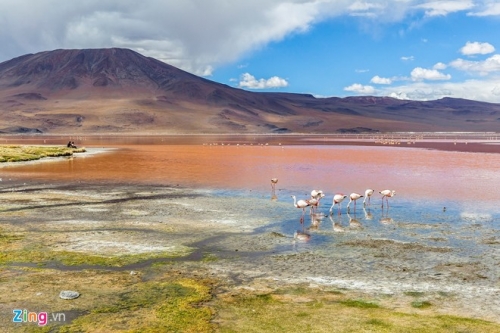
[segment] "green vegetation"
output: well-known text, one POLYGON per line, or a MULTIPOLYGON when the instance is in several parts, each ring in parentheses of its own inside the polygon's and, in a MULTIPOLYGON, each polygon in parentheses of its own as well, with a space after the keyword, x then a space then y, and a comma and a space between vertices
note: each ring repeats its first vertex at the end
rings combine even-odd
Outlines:
POLYGON ((422 309, 430 307, 432 304, 428 301, 415 301, 411 303, 412 307, 422 309))
MULTIPOLYGON (((109 256, 89 255, 84 253, 65 251, 55 251, 39 246, 26 246, 25 248, 13 250, 3 250, 0 254, 0 265, 12 263, 37 263, 40 267, 52 262, 57 262, 69 266, 85 265, 110 266, 118 267, 140 262, 151 259, 165 258, 169 258, 187 255, 188 251, 182 251, 178 253, 150 253, 115 256, 109 256)), ((1 234, 0 236, 0 245, 1 243, 1 234)))
POLYGON ((424 295, 426 293, 422 292, 412 291, 408 291, 403 293, 406 294, 404 295, 415 297, 420 297, 424 295))
POLYGON ((377 308, 380 307, 376 304, 371 302, 367 302, 362 300, 353 300, 349 299, 339 302, 342 304, 349 307, 364 308, 377 308))
POLYGON ((70 332, 111 331, 115 329, 125 330, 132 332, 212 332, 214 327, 210 322, 213 314, 211 308, 201 305, 211 299, 210 284, 205 281, 197 281, 190 279, 182 279, 173 281, 161 282, 157 281, 142 283, 119 295, 118 299, 113 302, 99 306, 88 314, 77 319, 67 327, 61 328, 58 332, 70 332))
POLYGON ((3 145, 0 148, 0 162, 15 162, 37 160, 46 157, 51 157, 70 156, 74 153, 78 153, 85 152, 85 148, 68 148, 65 146, 29 146, 11 145, 7 146, 3 145))
POLYGON ((500 328, 499 324, 478 320, 445 315, 419 314, 398 312, 385 307, 376 305, 374 301, 352 300, 341 294, 334 294, 316 289, 308 289, 309 302, 305 302, 301 295, 297 297, 297 288, 290 288, 288 294, 283 288, 277 293, 268 293, 261 297, 247 293, 224 295, 217 305, 217 319, 222 323, 219 327, 218 332, 228 333, 245 332, 368 332, 406 332, 410 333, 453 332, 497 332, 500 328))

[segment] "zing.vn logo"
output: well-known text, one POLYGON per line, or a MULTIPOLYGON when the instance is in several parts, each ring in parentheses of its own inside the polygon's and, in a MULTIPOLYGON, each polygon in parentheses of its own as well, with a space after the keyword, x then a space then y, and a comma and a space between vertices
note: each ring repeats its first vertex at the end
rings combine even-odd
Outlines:
POLYGON ((24 310, 18 309, 13 310, 14 315, 13 320, 14 323, 24 323, 29 322, 38 323, 38 326, 45 326, 48 321, 57 321, 61 322, 66 320, 64 313, 52 313, 49 320, 47 312, 38 312, 40 313, 32 312, 28 312, 25 308, 24 310))

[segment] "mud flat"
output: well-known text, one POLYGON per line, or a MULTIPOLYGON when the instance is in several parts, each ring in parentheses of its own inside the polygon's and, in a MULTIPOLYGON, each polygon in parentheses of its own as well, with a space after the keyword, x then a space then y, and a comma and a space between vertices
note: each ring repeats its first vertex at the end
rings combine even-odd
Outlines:
MULTIPOLYGON (((30 183, 1 182, 0 224, 0 325, 12 331, 24 331, 25 327, 12 323, 12 309, 31 309, 35 311, 64 312, 67 316, 65 324, 90 329, 97 310, 116 314, 123 310, 102 310, 102 304, 122 304, 124 297, 150 285, 181 276, 189 279, 182 282, 199 280, 208 283, 216 299, 241 294, 267 295, 288 288, 305 288, 306 292, 286 296, 293 302, 312 302, 319 291, 337 292, 350 299, 365 299, 387 309, 404 313, 434 315, 443 314, 473 318, 500 323, 500 236, 494 233, 476 241, 491 248, 488 256, 464 255, 458 247, 427 245, 424 238, 421 242, 401 242, 388 238, 376 237, 356 229, 347 229, 335 235, 336 242, 317 248, 310 247, 282 231, 274 222, 280 219, 280 211, 289 208, 289 203, 271 200, 251 193, 244 197, 223 195, 206 190, 164 186, 146 186, 122 184, 30 183), (56 299, 59 292, 67 289, 81 292, 80 298, 64 303, 56 299), (430 305, 423 310, 414 304, 430 305)), ((227 320, 225 307, 211 316, 211 322, 223 325, 227 320)), ((398 228, 424 228, 399 222, 398 228)), ((437 237, 446 238, 448 230, 443 229, 437 237)), ((114 320, 107 327, 121 327, 114 320)), ((471 231, 478 226, 470 225, 471 231)))

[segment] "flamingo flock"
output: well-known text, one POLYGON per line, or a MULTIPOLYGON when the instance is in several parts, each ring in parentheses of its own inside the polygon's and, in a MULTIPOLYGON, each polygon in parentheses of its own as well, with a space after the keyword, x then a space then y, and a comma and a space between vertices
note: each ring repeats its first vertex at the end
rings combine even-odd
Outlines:
MULTIPOLYGON (((347 213, 350 213, 352 202, 354 206, 354 213, 356 210, 356 202, 363 197, 363 207, 371 205, 371 198, 376 191, 368 187, 365 191, 363 195, 354 191, 348 196, 342 193, 338 193, 333 196, 332 204, 329 210, 331 216, 336 205, 337 207, 337 214, 341 216, 341 204, 346 198, 350 198, 347 206, 347 213)), ((321 200, 327 195, 321 190, 313 189, 310 194, 310 198, 306 199, 297 199, 296 195, 291 195, 294 207, 302 210, 302 216, 301 221, 302 221, 307 207, 310 207, 310 215, 317 213, 321 200)), ((389 203, 388 199, 394 197, 397 192, 394 190, 387 189, 377 192, 382 195, 382 208, 384 208, 384 199, 386 203, 388 209, 389 207, 389 203)), ((272 178, 271 181, 272 192, 274 195, 276 185, 278 182, 278 178, 272 178)))
MULTIPOLYGON (((376 192, 372 189, 367 189, 364 193, 364 195, 354 192, 348 196, 341 193, 338 193, 333 196, 332 204, 329 210, 331 216, 336 205, 338 215, 341 215, 341 204, 345 199, 349 198, 349 201, 347 205, 347 213, 350 213, 352 202, 354 206, 354 213, 356 210, 356 201, 363 198, 363 208, 367 205, 371 205, 371 197, 376 192)), ((311 197, 307 199, 301 199, 297 200, 296 196, 292 195, 294 207, 302 209, 302 219, 304 215, 306 208, 310 206, 310 214, 316 213, 320 203, 320 200, 326 196, 322 190, 311 190, 311 197)), ((384 199, 388 209, 389 205, 388 199, 394 197, 397 191, 393 190, 383 190, 378 192, 378 193, 382 195, 382 208, 384 208, 384 199)))

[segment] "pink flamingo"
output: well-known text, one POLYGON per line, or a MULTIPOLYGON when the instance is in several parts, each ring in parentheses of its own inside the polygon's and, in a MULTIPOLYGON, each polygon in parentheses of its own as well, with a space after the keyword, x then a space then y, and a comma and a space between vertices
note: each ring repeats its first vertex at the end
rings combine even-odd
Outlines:
POLYGON ((301 216, 301 220, 302 222, 305 212, 305 208, 309 206, 310 205, 306 200, 302 200, 302 199, 297 201, 296 198, 297 197, 293 195, 290 197, 292 197, 294 201, 294 205, 295 207, 303 210, 302 217, 301 216))
POLYGON ((364 207, 366 204, 366 200, 368 197, 368 203, 370 206, 371 202, 371 196, 373 195, 374 191, 373 189, 367 189, 365 192, 364 201, 363 199, 363 203, 364 207))
POLYGON ((334 206, 338 204, 338 213, 340 216, 341 212, 341 202, 348 196, 341 194, 336 194, 333 199, 333 203, 329 211, 330 211, 330 214, 332 214, 332 209, 333 211, 334 206))
POLYGON ((312 215, 313 211, 316 211, 319 206, 320 201, 325 195, 322 190, 313 190, 311 193, 311 199, 305 201, 310 205, 311 209, 311 213, 312 215))
POLYGON ((272 178, 271 181, 271 185, 273 192, 275 191, 275 187, 278 182, 278 178, 272 178))
POLYGON ((383 209, 384 198, 386 198, 387 203, 387 207, 389 207, 388 198, 391 197, 395 196, 395 192, 397 191, 391 190, 384 190, 379 192, 381 195, 382 193, 382 207, 383 209))
POLYGON ((347 211, 350 212, 350 206, 351 202, 354 202, 354 210, 356 210, 356 202, 359 198, 363 197, 363 196, 357 193, 351 193, 349 197, 350 199, 350 200, 347 206, 347 211))

